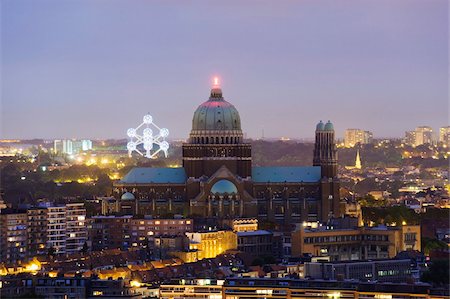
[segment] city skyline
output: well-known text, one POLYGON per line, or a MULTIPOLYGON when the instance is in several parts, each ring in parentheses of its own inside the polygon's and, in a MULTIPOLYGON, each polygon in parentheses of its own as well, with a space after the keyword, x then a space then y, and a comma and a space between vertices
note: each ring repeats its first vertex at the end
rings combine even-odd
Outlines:
POLYGON ((325 1, 329 5, 318 5, 311 1, 299 3, 287 2, 273 8, 268 1, 256 6, 240 3, 240 10, 236 10, 237 1, 219 5, 200 1, 189 5, 173 5, 161 2, 152 5, 139 1, 130 6, 121 1, 104 2, 2 1, 2 76, 3 80, 1 138, 126 138, 126 131, 148 111, 156 121, 165 123, 174 139, 187 139, 194 110, 207 99, 213 76, 220 77, 225 98, 241 112, 243 132, 250 138, 271 137, 312 138, 317 121, 331 119, 340 138, 345 129, 355 127, 371 131, 378 137, 403 137, 404 133, 420 125, 429 125, 436 129, 448 125, 447 54, 447 1, 371 1, 361 4, 351 0, 348 5, 325 1), (211 13, 199 13, 199 8, 211 13))

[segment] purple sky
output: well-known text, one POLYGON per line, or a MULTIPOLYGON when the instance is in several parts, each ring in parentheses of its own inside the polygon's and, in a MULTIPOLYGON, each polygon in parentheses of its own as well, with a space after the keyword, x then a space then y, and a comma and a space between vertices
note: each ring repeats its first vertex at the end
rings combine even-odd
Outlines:
POLYGON ((221 77, 224 97, 240 111, 243 129, 249 137, 260 137, 263 129, 266 137, 312 138, 317 120, 333 120, 338 136, 343 136, 344 129, 356 127, 373 131, 375 137, 399 136, 418 125, 432 125, 435 129, 448 124, 448 5, 446 0, 375 0, 229 1, 51 0, 1 0, 2 74, 1 138, 113 138, 126 137, 126 129, 138 125, 146 112, 150 112, 158 125, 168 127, 172 137, 186 138, 190 130, 193 112, 208 97, 212 77, 217 74, 221 77))

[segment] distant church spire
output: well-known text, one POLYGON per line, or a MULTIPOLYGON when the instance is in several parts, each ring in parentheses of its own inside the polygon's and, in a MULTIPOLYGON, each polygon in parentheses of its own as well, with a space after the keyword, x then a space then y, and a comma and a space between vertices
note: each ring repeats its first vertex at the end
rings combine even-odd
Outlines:
POLYGON ((359 147, 357 150, 355 165, 356 170, 357 169, 361 169, 362 167, 360 156, 359 147))

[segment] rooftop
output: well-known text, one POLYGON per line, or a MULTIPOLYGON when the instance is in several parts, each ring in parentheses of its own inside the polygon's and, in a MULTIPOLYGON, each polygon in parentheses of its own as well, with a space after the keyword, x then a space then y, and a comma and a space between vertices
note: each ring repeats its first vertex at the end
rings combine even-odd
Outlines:
POLYGON ((276 183, 285 183, 309 182, 311 183, 320 181, 321 177, 321 170, 320 166, 303 166, 301 167, 253 167, 252 172, 252 178, 255 183, 265 183, 269 182, 276 183))
POLYGON ((237 236, 239 237, 252 236, 271 235, 273 233, 265 230, 257 230, 255 231, 249 231, 241 232, 237 232, 237 236))
POLYGON ((132 169, 128 173, 119 183, 128 184, 146 184, 150 183, 165 184, 184 184, 187 179, 186 173, 184 168, 164 168, 142 167, 136 167, 132 169))

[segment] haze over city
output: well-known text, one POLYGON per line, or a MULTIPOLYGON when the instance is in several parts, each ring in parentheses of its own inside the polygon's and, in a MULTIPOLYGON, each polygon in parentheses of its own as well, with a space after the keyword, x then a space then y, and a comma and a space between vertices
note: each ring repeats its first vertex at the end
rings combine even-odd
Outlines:
POLYGON ((320 120, 333 120, 338 138, 343 136, 344 128, 359 127, 373 131, 375 136, 398 137, 420 125, 429 125, 436 129, 448 123, 448 1, 376 1, 285 1, 274 6, 271 1, 258 1, 258 7, 242 1, 213 2, 203 1, 180 3, 161 1, 133 1, 133 5, 125 1, 2 1, 2 75, 1 138, 125 138, 126 129, 139 123, 145 113, 150 111, 157 123, 170 129, 172 138, 186 138, 191 127, 193 111, 208 98, 212 77, 220 76, 224 97, 240 111, 243 131, 251 138, 261 137, 263 129, 266 137, 313 138, 314 126, 320 120))

